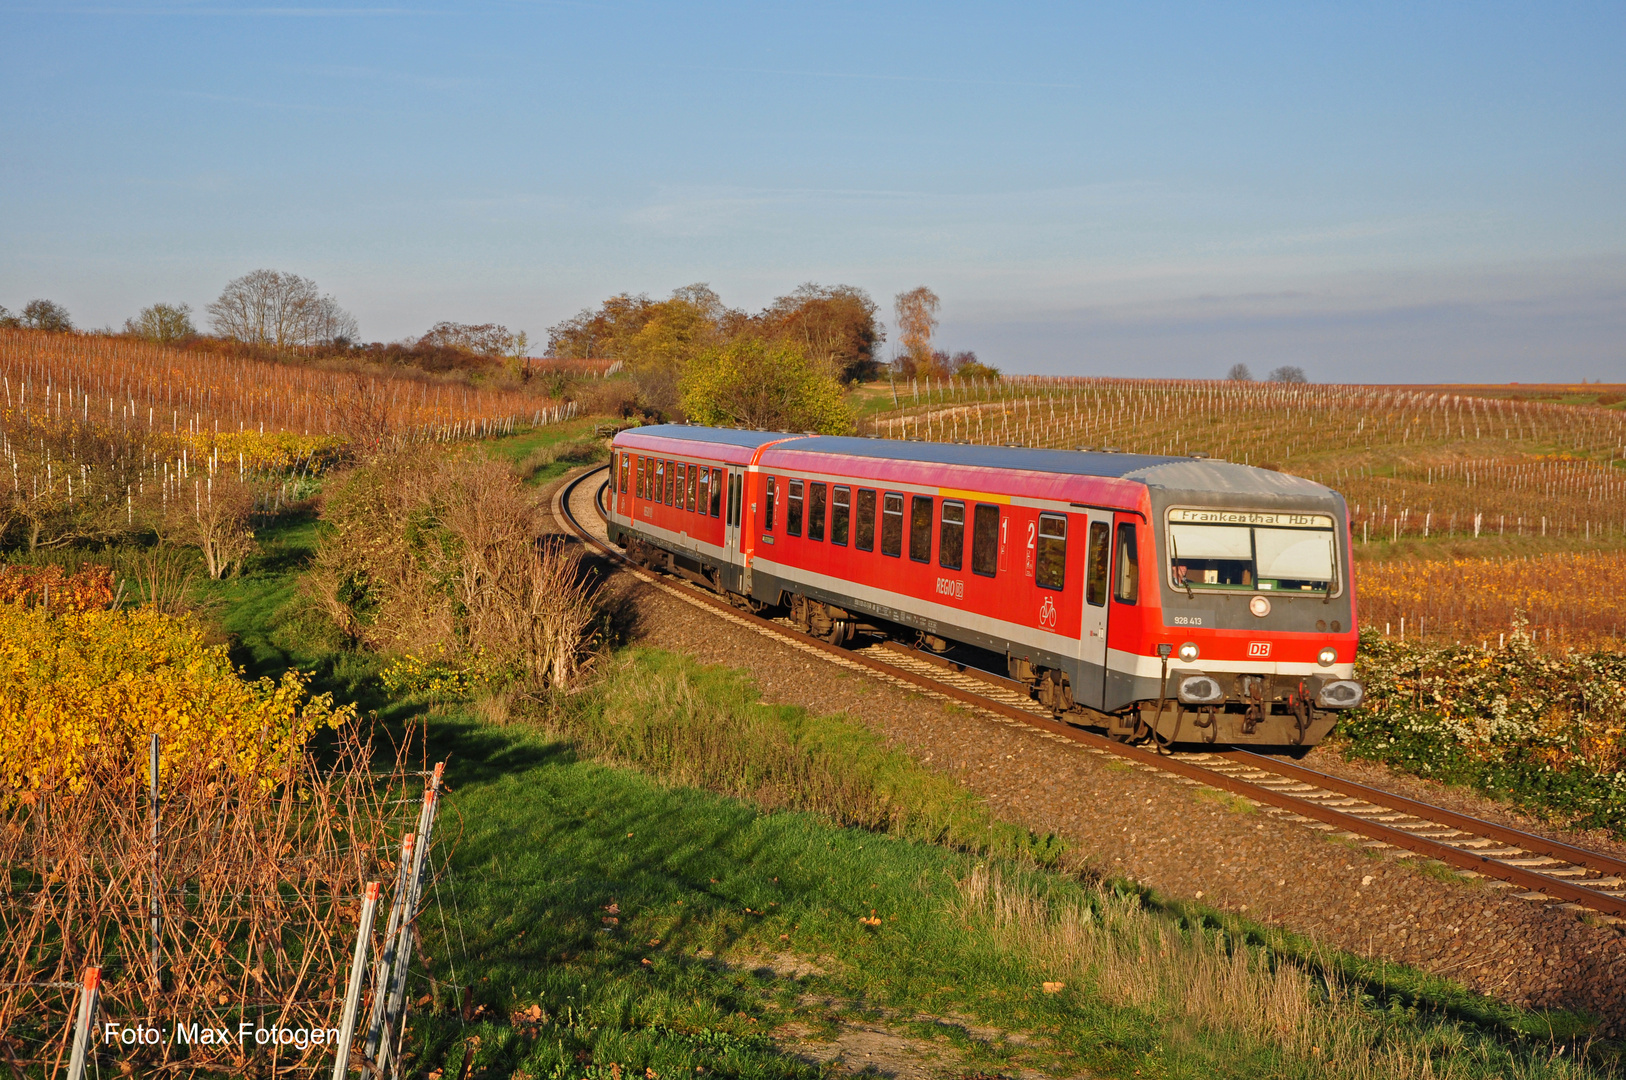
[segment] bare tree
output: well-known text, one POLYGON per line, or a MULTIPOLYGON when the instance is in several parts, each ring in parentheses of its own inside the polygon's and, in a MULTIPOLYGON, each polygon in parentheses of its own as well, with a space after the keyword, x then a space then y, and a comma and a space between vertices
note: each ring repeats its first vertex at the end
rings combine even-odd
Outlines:
POLYGON ((418 342, 419 347, 449 347, 481 355, 494 357, 515 355, 524 347, 525 333, 512 334, 507 327, 499 324, 465 324, 443 321, 435 324, 418 342))
POLYGON ((1283 365, 1272 370, 1268 376, 1269 381, 1283 383, 1303 383, 1307 381, 1305 373, 1301 367, 1289 365, 1283 365))
POLYGON ((1232 365, 1228 372, 1227 379, 1231 381, 1246 382, 1254 381, 1250 368, 1244 363, 1237 363, 1232 365))
POLYGON ((353 340, 358 332, 355 319, 330 296, 323 296, 312 279, 262 268, 229 282, 218 299, 207 307, 216 333, 244 342, 287 348, 353 340))
POLYGON ((932 336, 938 324, 936 314, 941 304, 938 296, 925 285, 895 296, 895 309, 901 342, 907 355, 919 363, 929 362, 932 357, 932 336))
POLYGON ((164 303, 157 303, 143 309, 137 316, 126 320, 125 333, 161 344, 182 340, 196 335, 197 331, 191 320, 191 307, 186 304, 172 305, 164 303))
POLYGON ((23 326, 34 329, 62 332, 69 332, 75 329, 68 312, 64 307, 51 301, 43 299, 36 299, 29 302, 22 311, 21 322, 23 326))

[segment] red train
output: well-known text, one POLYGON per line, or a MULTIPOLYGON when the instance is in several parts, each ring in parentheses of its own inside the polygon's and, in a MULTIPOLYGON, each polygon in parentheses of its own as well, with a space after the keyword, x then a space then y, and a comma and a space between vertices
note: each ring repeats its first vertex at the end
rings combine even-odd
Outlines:
POLYGON ((1347 507, 1338 492, 1291 475, 1207 459, 895 441, 662 425, 625 430, 615 438, 608 523, 610 537, 639 561, 687 576, 753 610, 784 609, 800 627, 838 644, 861 633, 883 633, 939 651, 966 646, 1003 656, 1006 672, 1053 710, 1125 738, 1302 746, 1314 745, 1364 693, 1352 675, 1357 643, 1347 507))

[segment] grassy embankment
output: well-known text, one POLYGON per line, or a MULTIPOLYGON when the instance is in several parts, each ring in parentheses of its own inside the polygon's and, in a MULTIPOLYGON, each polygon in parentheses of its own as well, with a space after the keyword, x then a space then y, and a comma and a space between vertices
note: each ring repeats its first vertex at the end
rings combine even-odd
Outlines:
POLYGON ((316 539, 312 522, 276 528, 244 578, 210 588, 242 659, 258 675, 291 663, 314 668, 341 700, 358 699, 387 725, 422 722, 428 758, 451 761, 453 862, 427 921, 425 955, 415 978, 414 1069, 473 1075, 816 1075, 817 1069, 780 1050, 774 1038, 831 1036, 858 1022, 880 1024, 953 1062, 950 1073, 1015 1067, 1165 1076, 1585 1075, 1593 1070, 1552 1059, 1552 1043, 1585 1028, 1577 1017, 1541 1017, 1495 1006, 1437 979, 1367 965, 1223 916, 1041 868, 1059 855, 1056 845, 1000 824, 960 788, 887 749, 852 722, 760 704, 745 678, 652 651, 622 651, 607 660, 598 686, 559 702, 548 723, 483 725, 467 702, 390 699, 379 690, 376 658, 337 651, 299 595, 297 577, 316 539), (782 953, 814 964, 797 978, 758 970, 782 953), (463 985, 473 986, 469 1021, 451 1008, 463 985))

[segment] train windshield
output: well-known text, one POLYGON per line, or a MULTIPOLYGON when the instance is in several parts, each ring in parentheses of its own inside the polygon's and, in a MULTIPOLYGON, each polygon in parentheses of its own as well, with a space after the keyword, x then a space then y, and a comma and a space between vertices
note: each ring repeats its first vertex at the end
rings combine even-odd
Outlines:
POLYGON ((1168 529, 1171 584, 1180 589, 1278 590, 1324 592, 1333 588, 1336 578, 1333 518, 1326 515, 1179 509, 1171 511, 1168 529))

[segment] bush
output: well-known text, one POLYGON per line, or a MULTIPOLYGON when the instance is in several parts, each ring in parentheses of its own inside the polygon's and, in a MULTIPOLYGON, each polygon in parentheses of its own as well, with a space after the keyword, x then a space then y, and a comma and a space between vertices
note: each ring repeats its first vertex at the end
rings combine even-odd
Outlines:
POLYGON ((589 660, 594 639, 594 590, 582 581, 579 551, 535 540, 541 532, 540 509, 505 463, 473 457, 427 457, 419 451, 388 457, 353 472, 330 491, 321 514, 326 527, 308 583, 321 606, 353 642, 432 666, 448 664, 468 672, 474 682, 532 691, 573 686, 589 660))
POLYGON ((1612 652, 1550 654, 1537 649, 1527 635, 1518 632, 1504 648, 1488 650, 1458 645, 1434 646, 1407 644, 1374 635, 1363 635, 1358 673, 1367 685, 1367 703, 1340 721, 1337 732, 1349 755, 1371 759, 1411 773, 1468 786, 1531 811, 1626 837, 1626 655, 1612 652))
POLYGON ((148 736, 157 732, 166 748, 166 760, 196 759, 246 778, 274 780, 318 728, 338 726, 354 716, 354 706, 333 707, 330 695, 305 696, 309 676, 290 671, 279 680, 246 681, 231 662, 225 645, 208 646, 197 620, 144 608, 126 612, 108 609, 60 610, 14 602, 0 604, 0 792, 27 792, 63 785, 82 791, 88 776, 112 768, 141 771, 148 736))

